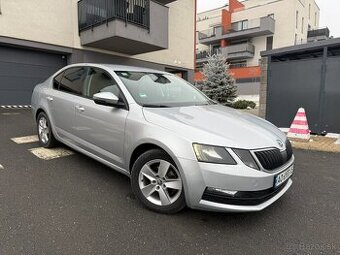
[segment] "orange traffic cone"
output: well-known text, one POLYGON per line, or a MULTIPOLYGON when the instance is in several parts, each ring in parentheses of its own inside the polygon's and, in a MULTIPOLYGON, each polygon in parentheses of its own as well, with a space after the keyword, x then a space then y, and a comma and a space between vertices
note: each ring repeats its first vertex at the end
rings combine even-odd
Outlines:
POLYGON ((310 131, 308 125, 306 114, 304 108, 299 108, 299 109, 291 125, 288 133, 288 137, 292 138, 296 138, 300 139, 309 140, 310 138, 310 131))

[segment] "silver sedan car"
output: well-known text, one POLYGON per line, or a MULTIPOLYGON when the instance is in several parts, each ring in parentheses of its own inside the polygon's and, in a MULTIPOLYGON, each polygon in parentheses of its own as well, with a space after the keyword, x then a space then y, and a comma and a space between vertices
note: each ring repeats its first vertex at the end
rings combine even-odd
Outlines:
POLYGON ((284 133, 265 120, 215 103, 186 81, 172 74, 154 70, 135 67, 100 64, 78 64, 65 67, 42 83, 35 87, 32 98, 32 108, 41 145, 47 148, 55 146, 60 142, 130 177, 133 192, 146 207, 155 211, 165 213, 176 213, 186 206, 196 209, 219 211, 246 212, 262 210, 280 198, 292 185, 291 177, 293 173, 294 161, 291 145, 284 133))

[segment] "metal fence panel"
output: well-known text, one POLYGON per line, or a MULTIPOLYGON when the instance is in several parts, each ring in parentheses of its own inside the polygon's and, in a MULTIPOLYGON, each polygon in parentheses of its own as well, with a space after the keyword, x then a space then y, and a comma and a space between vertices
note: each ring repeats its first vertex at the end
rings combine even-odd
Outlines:
POLYGON ((340 133, 340 57, 339 56, 335 57, 329 57, 327 60, 326 74, 325 91, 325 98, 324 102, 325 102, 322 121, 323 123, 323 129, 329 132, 340 133))
POLYGON ((321 128, 319 125, 319 104, 322 63, 322 58, 317 58, 315 59, 311 59, 281 62, 276 62, 270 63, 268 76, 267 107, 266 119, 273 123, 279 127, 289 127, 292 122, 299 107, 304 107, 306 111, 310 129, 314 132, 319 133, 321 128))

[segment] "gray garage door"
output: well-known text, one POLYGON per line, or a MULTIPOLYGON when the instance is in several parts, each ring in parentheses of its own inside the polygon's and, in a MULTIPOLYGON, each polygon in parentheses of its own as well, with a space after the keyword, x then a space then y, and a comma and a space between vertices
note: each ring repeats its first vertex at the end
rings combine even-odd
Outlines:
POLYGON ((0 105, 29 105, 33 88, 37 84, 43 81, 57 70, 66 65, 67 61, 66 57, 62 55, 56 54, 16 48, 0 46, 0 105))

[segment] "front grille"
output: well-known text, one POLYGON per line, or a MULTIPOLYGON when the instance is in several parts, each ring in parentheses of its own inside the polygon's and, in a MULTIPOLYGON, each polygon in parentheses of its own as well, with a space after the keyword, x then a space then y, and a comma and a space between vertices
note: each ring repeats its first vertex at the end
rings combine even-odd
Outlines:
POLYGON ((272 149, 260 151, 256 151, 255 154, 257 158, 261 164, 264 169, 269 170, 273 170, 283 165, 288 162, 291 158, 293 154, 292 148, 291 144, 287 138, 286 145, 286 149, 285 151, 281 151, 278 149, 272 149))

